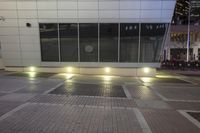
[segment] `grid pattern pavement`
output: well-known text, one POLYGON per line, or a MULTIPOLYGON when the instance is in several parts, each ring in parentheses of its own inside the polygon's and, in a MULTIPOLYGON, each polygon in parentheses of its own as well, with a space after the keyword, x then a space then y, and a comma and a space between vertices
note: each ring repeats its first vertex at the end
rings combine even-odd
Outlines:
MULTIPOLYGON (((47 94, 62 85, 66 79, 57 75, 51 75, 44 76, 41 74, 37 77, 30 79, 23 74, 18 76, 7 76, 3 73, 0 79, 0 83, 6 82, 3 87, 0 87, 0 133, 80 133, 139 133, 187 133, 189 132, 196 133, 200 132, 200 129, 194 124, 183 116, 178 110, 200 110, 199 103, 200 86, 188 83, 182 82, 180 76, 177 84, 174 80, 174 78, 164 79, 158 79, 163 81, 162 82, 152 81, 149 85, 136 78, 112 77, 112 80, 108 82, 118 86, 123 86, 123 89, 127 97, 121 97, 74 95, 68 96, 64 94, 47 94), (18 82, 15 89, 14 84, 18 82), (180 86, 181 81, 183 84, 180 86), (9 85, 11 82, 13 85, 9 85)), ((100 86, 104 85, 103 77, 98 76, 77 75, 71 79, 72 83, 99 84, 100 86)))
POLYGON ((15 132, 20 133, 18 132, 25 133, 34 133, 38 132, 51 133, 95 133, 93 132, 103 133, 107 132, 108 133, 133 133, 133 131, 136 133, 142 133, 142 130, 138 122, 133 108, 121 109, 123 108, 116 108, 102 107, 100 108, 92 106, 93 107, 85 106, 56 105, 48 104, 34 104, 30 103, 22 109, 15 112, 10 116, 0 121, 0 133, 11 133, 15 132))

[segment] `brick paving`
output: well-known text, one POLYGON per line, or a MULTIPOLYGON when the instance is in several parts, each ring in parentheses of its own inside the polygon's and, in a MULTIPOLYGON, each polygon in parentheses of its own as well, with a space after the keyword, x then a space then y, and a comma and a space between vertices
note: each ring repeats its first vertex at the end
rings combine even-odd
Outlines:
POLYGON ((165 97, 169 99, 178 100, 200 100, 200 87, 198 86, 189 87, 185 86, 180 86, 182 87, 178 86, 169 87, 167 86, 161 86, 153 88, 158 92, 165 97))
POLYGON ((137 99, 150 100, 156 100, 160 99, 152 90, 145 86, 139 86, 131 85, 127 85, 126 87, 133 98, 137 99))
POLYGON ((179 110, 200 110, 200 101, 199 103, 197 102, 180 102, 172 101, 170 102, 166 102, 173 108, 179 110))
POLYGON ((11 102, 5 101, 7 102, 3 101, 0 101, 0 116, 1 116, 6 113, 12 110, 23 103, 24 102, 11 102))
POLYGON ((100 106, 117 107, 135 107, 136 105, 134 101, 135 100, 124 98, 114 98, 100 97, 82 96, 72 96, 68 97, 64 95, 40 95, 30 100, 29 101, 29 102, 38 103, 44 103, 61 104, 73 105, 77 105, 100 106))
POLYGON ((0 132, 3 133, 17 132, 30 133, 37 133, 41 132, 50 133, 67 133, 65 132, 73 133, 71 132, 77 133, 81 132, 82 133, 92 133, 96 132, 103 133, 107 132, 120 133, 122 132, 127 133, 132 133, 132 131, 138 133, 142 133, 142 129, 137 121, 133 108, 122 109, 120 108, 108 108, 110 107, 101 108, 85 106, 75 106, 65 105, 65 106, 46 104, 28 104, 28 105, 11 115, 6 118, 0 122, 0 132))
MULTIPOLYGON (((200 111, 200 81, 188 77, 176 76, 172 78, 163 79, 155 78, 151 82, 147 83, 142 82, 140 78, 111 76, 107 81, 104 76, 75 75, 70 79, 66 79, 66 75, 52 74, 45 74, 39 73, 37 76, 30 78, 28 74, 20 73, 10 74, 4 71, 0 71, 0 133, 190 133, 200 133, 200 128, 193 123, 186 117, 180 113, 180 110, 200 111), (54 91, 65 83, 70 83, 73 87, 65 86, 64 89, 73 89, 77 92, 72 95, 68 95, 64 92, 49 94, 54 91), (113 93, 116 96, 110 95, 103 95, 103 91, 98 95, 92 92, 99 88, 103 90, 110 89, 109 94, 113 93), (186 81, 188 79, 195 82, 194 84, 186 81), (125 97, 121 97, 118 93, 125 95, 125 97), (120 92, 115 88, 116 87, 120 87, 120 92), (77 84, 85 84, 77 87, 77 84)), ((161 72, 160 75, 165 74, 165 72, 161 72)))
POLYGON ((176 111, 168 110, 156 110, 146 109, 142 109, 141 111, 145 118, 153 133, 199 133, 200 131, 200 129, 194 125, 194 124, 189 121, 176 111))

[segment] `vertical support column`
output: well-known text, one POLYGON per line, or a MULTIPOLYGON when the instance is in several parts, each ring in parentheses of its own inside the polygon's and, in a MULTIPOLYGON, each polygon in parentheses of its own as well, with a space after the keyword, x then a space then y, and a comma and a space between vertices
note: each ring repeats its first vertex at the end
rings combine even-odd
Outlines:
POLYGON ((60 30, 59 23, 57 22, 58 36, 58 50, 59 58, 59 62, 61 62, 61 50, 60 47, 61 49, 60 44, 60 30))
POLYGON ((120 62, 120 23, 118 23, 118 62, 120 62))
POLYGON ((138 50, 138 62, 140 62, 140 50, 141 38, 141 23, 139 23, 139 37, 138 50))
POLYGON ((77 24, 77 28, 78 32, 77 30, 78 34, 78 62, 80 62, 80 40, 79 36, 80 38, 79 32, 80 34, 79 29, 79 23, 77 24))
POLYGON ((100 62, 100 24, 99 11, 99 0, 98 1, 98 62, 100 62))
POLYGON ((189 7, 188 20, 188 32, 187 45, 187 63, 190 59, 189 60, 190 53, 190 49, 189 51, 190 47, 190 42, 191 44, 190 39, 190 18, 191 8, 191 4, 190 0, 189 1, 189 7))
POLYGON ((118 18, 119 16, 118 21, 119 21, 118 26, 118 62, 120 62, 120 25, 121 27, 120 23, 121 25, 120 18, 120 0, 117 2, 119 2, 118 6, 119 10, 118 8, 119 14, 118 18))
POLYGON ((19 0, 16 0, 16 7, 17 17, 17 21, 18 35, 19 43, 19 47, 20 51, 19 49, 20 55, 21 66, 24 67, 24 63, 22 53, 21 39, 20 27, 19 20, 19 14, 18 3, 17 5, 18 1, 19 0))
POLYGON ((58 37, 58 50, 59 58, 59 62, 61 62, 61 55, 60 42, 60 30, 58 18, 58 0, 56 1, 57 7, 57 23, 58 37))
POLYGON ((100 23, 98 21, 98 62, 100 62, 100 23))
MULTIPOLYGON (((80 34, 79 29, 79 11, 78 0, 77 1, 77 17, 78 19, 77 26, 78 40, 78 61, 80 64, 80 37, 79 32, 80 34)), ((80 66, 79 65, 79 67, 80 67, 80 66)))

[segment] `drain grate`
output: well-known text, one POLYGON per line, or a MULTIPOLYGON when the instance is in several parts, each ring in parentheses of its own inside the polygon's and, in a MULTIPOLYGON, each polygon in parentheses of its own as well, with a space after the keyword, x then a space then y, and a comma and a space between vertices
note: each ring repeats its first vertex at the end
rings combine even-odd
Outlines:
POLYGON ((195 119, 200 122, 200 112, 186 112, 195 119))
POLYGON ((64 94, 68 96, 70 95, 74 95, 91 96, 97 96, 114 97, 126 97, 125 93, 122 87, 123 86, 118 85, 106 84, 89 84, 77 83, 69 82, 71 83, 66 83, 63 85, 50 92, 50 94, 64 94))

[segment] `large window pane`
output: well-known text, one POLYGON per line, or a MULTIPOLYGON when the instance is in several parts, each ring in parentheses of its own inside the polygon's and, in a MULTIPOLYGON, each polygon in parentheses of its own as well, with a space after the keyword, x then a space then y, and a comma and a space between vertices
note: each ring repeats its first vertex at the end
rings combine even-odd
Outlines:
POLYGON ((100 61, 103 62, 117 62, 118 60, 118 24, 111 24, 105 23, 107 24, 102 23, 104 24, 100 24, 100 61))
POLYGON ((124 24, 120 24, 120 62, 137 62, 138 60, 138 51, 139 35, 139 24, 134 24, 126 23, 122 23, 124 24))
POLYGON ((80 40, 80 61, 85 62, 97 62, 98 60, 98 24, 94 23, 96 24, 81 23, 83 24, 79 24, 79 32, 80 36, 79 34, 80 40))
POLYGON ((41 48, 41 57, 42 61, 59 61, 58 43, 58 31, 57 24, 40 24, 40 32, 41 48))
POLYGON ((147 23, 149 24, 141 24, 141 36, 140 53, 140 61, 143 62, 158 62, 159 60, 161 50, 164 36, 167 26, 167 24, 153 24, 147 23))
POLYGON ((61 61, 70 62, 77 62, 78 60, 78 36, 77 25, 76 23, 73 23, 69 24, 61 24, 59 25, 60 33, 60 47, 61 61))

